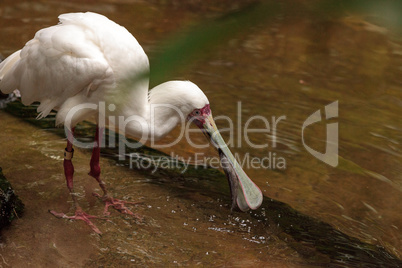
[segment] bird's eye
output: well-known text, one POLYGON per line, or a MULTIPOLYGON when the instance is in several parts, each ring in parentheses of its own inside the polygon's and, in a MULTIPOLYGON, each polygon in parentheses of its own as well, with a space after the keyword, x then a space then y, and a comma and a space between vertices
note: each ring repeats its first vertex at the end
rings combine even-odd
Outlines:
POLYGON ((200 110, 195 110, 194 113, 194 115, 198 116, 202 115, 201 114, 200 110))

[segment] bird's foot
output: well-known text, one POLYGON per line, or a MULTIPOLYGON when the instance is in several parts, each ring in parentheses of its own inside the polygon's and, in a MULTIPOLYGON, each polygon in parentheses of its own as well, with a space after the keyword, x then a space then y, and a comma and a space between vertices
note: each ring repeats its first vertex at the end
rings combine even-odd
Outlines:
POLYGON ((96 233, 101 235, 102 233, 90 219, 105 219, 100 217, 99 217, 85 213, 80 207, 78 207, 75 212, 75 215, 73 216, 67 216, 66 214, 57 212, 52 210, 49 210, 50 213, 59 218, 75 220, 81 220, 88 224, 92 229, 96 233))
POLYGON ((134 213, 128 208, 127 209, 126 204, 136 205, 141 203, 143 202, 132 202, 116 199, 111 197, 107 195, 101 196, 97 193, 93 193, 94 196, 99 198, 100 199, 105 202, 105 206, 104 213, 105 216, 109 216, 111 214, 108 210, 111 205, 114 209, 115 209, 124 214, 127 214, 133 216, 138 219, 142 221, 143 217, 134 213))

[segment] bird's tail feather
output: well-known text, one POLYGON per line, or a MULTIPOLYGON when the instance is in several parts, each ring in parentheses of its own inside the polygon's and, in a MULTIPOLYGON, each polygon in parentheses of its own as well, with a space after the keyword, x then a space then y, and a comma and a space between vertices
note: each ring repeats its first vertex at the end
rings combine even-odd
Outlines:
POLYGON ((38 115, 36 118, 36 119, 40 119, 45 117, 51 112, 55 105, 54 101, 53 101, 50 99, 45 99, 44 101, 43 99, 37 109, 38 115))
POLYGON ((4 60, 4 61, 0 63, 0 89, 3 93, 8 94, 12 92, 16 89, 15 81, 13 77, 7 76, 8 73, 15 67, 15 63, 20 59, 20 52, 21 50, 15 52, 4 60))

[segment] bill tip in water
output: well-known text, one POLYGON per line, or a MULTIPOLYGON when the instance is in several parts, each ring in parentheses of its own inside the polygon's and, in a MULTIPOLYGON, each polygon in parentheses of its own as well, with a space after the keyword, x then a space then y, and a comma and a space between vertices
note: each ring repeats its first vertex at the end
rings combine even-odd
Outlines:
POLYGON ((240 210, 243 211, 248 211, 249 209, 254 210, 258 209, 261 205, 263 200, 263 196, 261 190, 247 177, 249 185, 247 185, 248 189, 244 188, 241 180, 238 181, 240 181, 239 186, 237 197, 237 204, 240 210))
POLYGON ((232 199, 232 209, 236 208, 236 204, 241 211, 246 211, 250 209, 255 210, 261 205, 263 200, 263 196, 261 190, 254 183, 245 173, 234 158, 230 159, 230 154, 226 153, 219 149, 219 154, 221 159, 221 163, 224 171, 227 177, 230 187, 232 199))

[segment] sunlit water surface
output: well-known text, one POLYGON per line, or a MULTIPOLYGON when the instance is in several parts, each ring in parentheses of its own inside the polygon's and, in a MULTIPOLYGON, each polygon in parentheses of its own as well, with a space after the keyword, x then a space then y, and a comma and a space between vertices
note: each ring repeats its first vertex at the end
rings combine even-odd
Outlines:
MULTIPOLYGON (((235 121, 232 127, 224 119, 216 120, 220 128, 234 128, 234 137, 223 131, 224 138, 232 143, 232 151, 245 161, 244 169, 266 195, 289 204, 301 212, 326 222, 343 232, 369 243, 383 246, 398 257, 402 256, 402 189, 401 146, 402 140, 401 99, 402 46, 388 30, 365 22, 361 18, 351 17, 329 22, 303 17, 289 18, 278 16, 272 23, 259 26, 231 39, 216 50, 179 73, 171 79, 188 79, 199 85, 209 98, 214 117, 226 115, 235 121), (324 106, 336 101, 339 105, 339 117, 311 125, 304 133, 305 143, 319 152, 325 152, 326 123, 339 123, 339 165, 335 169, 309 154, 302 142, 302 125, 311 114, 320 109, 324 119, 324 106), (256 115, 267 118, 272 128, 273 118, 283 118, 277 125, 276 133, 239 133, 238 123, 243 128, 248 119, 256 115), (266 159, 269 166, 247 165, 247 159, 266 159), (264 148, 255 148, 252 144, 269 144, 264 148)), ((112 265, 143 264, 195 264, 227 266, 251 266, 256 264, 275 267, 305 265, 304 259, 271 232, 257 237, 249 234, 254 225, 248 217, 229 213, 226 202, 210 197, 208 193, 189 191, 178 181, 151 181, 143 174, 117 166, 110 160, 102 160, 103 176, 115 194, 131 200, 144 201, 135 211, 144 216, 143 222, 113 212, 111 221, 97 221, 98 227, 105 233, 101 238, 89 232, 85 225, 56 220, 46 210, 53 209, 67 212, 72 207, 63 178, 61 152, 66 144, 60 137, 36 128, 1 111, 0 116, 1 132, 0 165, 26 205, 26 214, 6 231, 2 250, 3 262, 10 265, 35 264, 60 266, 104 263, 112 265)), ((161 48, 157 45, 172 33, 184 29, 186 25, 223 13, 222 7, 215 8, 150 4, 125 1, 108 1, 81 3, 56 1, 36 3, 18 0, 0 2, 0 54, 7 56, 24 45, 38 29, 55 24, 59 13, 90 10, 106 15, 131 31, 150 56, 161 48)), ((98 189, 96 182, 87 176, 90 153, 78 151, 75 157, 76 186, 83 207, 96 215, 101 215, 103 205, 90 194, 98 189)), ((177 144, 161 151, 191 160, 217 157, 213 148, 195 149, 184 139, 177 144)), ((249 128, 264 129, 263 121, 256 119, 250 123, 249 128)), ((176 129, 160 143, 172 142, 181 130, 176 129)), ((192 141, 202 143, 205 139, 202 134, 192 133, 192 141)))

